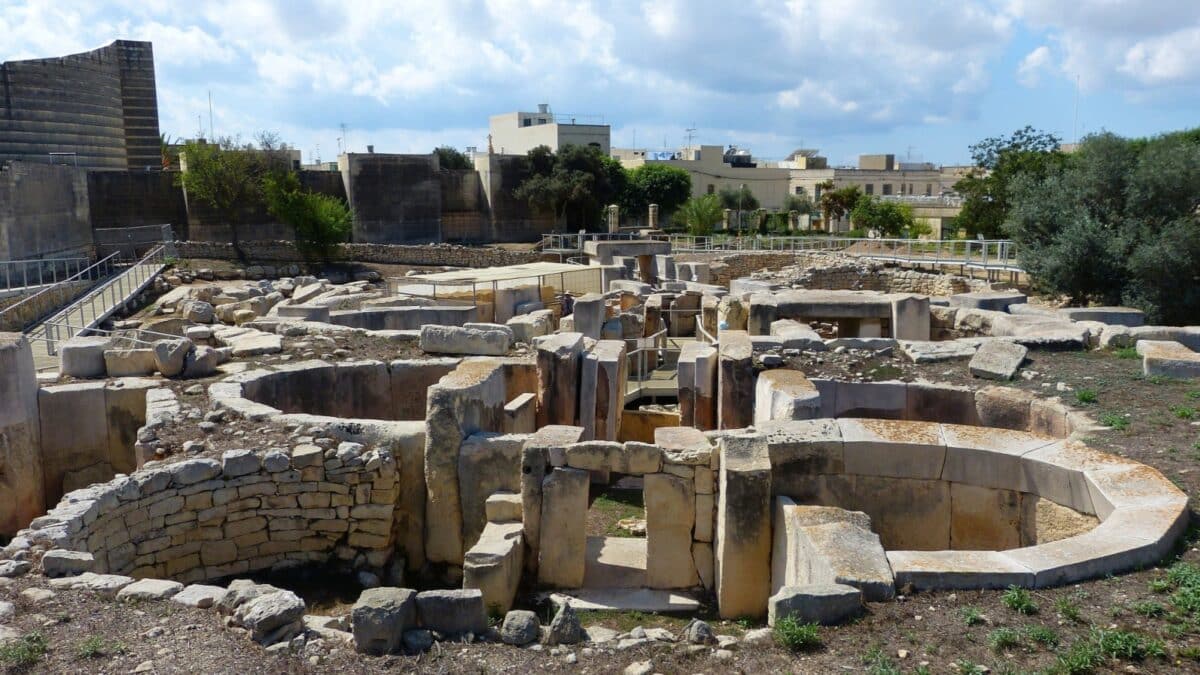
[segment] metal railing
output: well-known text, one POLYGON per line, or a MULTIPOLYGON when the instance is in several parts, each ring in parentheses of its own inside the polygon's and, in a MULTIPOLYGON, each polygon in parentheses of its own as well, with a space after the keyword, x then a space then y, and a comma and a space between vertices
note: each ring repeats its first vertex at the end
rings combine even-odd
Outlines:
MULTIPOLYGON (((45 295, 56 292, 62 287, 69 284, 99 282, 112 276, 120 258, 119 253, 113 253, 68 277, 49 285, 45 285, 38 291, 7 307, 0 311, 0 325, 7 325, 6 316, 17 316, 24 306, 36 304, 45 295)), ((46 313, 32 317, 20 326, 22 330, 37 323, 46 313)))
POLYGON ((553 250, 582 251, 584 242, 593 241, 617 241, 645 239, 645 237, 637 233, 623 232, 612 233, 604 232, 594 232, 590 233, 558 234, 544 234, 539 245, 540 250, 553 250))
POLYGON ((56 355, 58 342, 92 330, 119 308, 129 302, 136 294, 141 292, 165 266, 165 246, 160 244, 121 273, 106 281, 39 325, 35 338, 44 338, 48 354, 56 355))
POLYGON ((5 290, 11 289, 32 288, 57 283, 78 274, 92 263, 89 257, 68 257, 64 258, 30 259, 24 260, 0 261, 0 289, 5 290))
POLYGON ((110 228, 98 228, 93 231, 97 252, 106 252, 113 251, 122 253, 126 258, 136 258, 140 252, 157 245, 174 241, 173 230, 171 224, 157 224, 141 226, 110 228))

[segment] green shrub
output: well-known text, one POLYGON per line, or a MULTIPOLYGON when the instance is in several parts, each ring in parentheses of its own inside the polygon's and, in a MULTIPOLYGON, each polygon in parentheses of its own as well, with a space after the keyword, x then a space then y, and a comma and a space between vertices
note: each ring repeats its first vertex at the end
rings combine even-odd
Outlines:
POLYGON ((1031 626, 1026 629, 1026 635, 1029 639, 1038 644, 1049 649, 1053 649, 1057 647, 1060 641, 1058 635, 1053 629, 1046 626, 1039 625, 1031 626))
POLYGON ((1069 597, 1060 597, 1055 602, 1055 607, 1057 612, 1063 619, 1074 622, 1079 622, 1081 617, 1077 601, 1073 598, 1069 597))
POLYGON ((802 623, 794 617, 785 617, 777 621, 773 629, 773 634, 777 643, 793 651, 804 651, 814 649, 822 645, 819 626, 815 623, 802 623))
POLYGON ((40 632, 35 631, 0 646, 0 660, 15 668, 25 668, 37 663, 47 651, 47 644, 44 637, 40 632))
POLYGON ((1085 639, 1075 642, 1066 653, 1060 654, 1050 672, 1060 675, 1085 675, 1092 672, 1103 663, 1104 657, 1097 645, 1091 641, 1085 639))
POLYGON ((1000 628, 991 632, 988 637, 988 641, 993 651, 999 652, 1004 650, 1013 648, 1021 645, 1021 635, 1017 630, 1010 628, 1000 628))
POLYGON ((1026 589, 1015 586, 1010 586, 1008 590, 1002 595, 1002 602, 1009 608, 1021 614, 1032 615, 1038 613, 1038 606, 1033 600, 1030 592, 1026 589))
POLYGON ((969 606, 964 608, 960 611, 967 626, 973 626, 982 624, 986 621, 984 616, 977 606, 969 606))
POLYGON ((1130 425, 1129 419, 1120 413, 1104 413, 1099 416, 1098 420, 1100 424, 1107 426, 1115 430, 1120 431, 1128 429, 1130 425))
POLYGON ((1136 359, 1141 356, 1137 353, 1136 347, 1122 347, 1114 350, 1114 353, 1118 359, 1136 359))
POLYGON ((1092 389, 1080 389, 1075 392, 1075 397, 1078 403, 1083 404, 1094 404, 1098 399, 1098 395, 1096 391, 1092 389))
POLYGON ((1147 638, 1135 632, 1117 629, 1110 630, 1102 629, 1094 629, 1092 639, 1104 656, 1128 660, 1139 661, 1149 656, 1165 657, 1165 649, 1161 641, 1151 638, 1147 638))
POLYGON ((1179 419, 1190 420, 1196 416, 1196 410, 1189 406, 1176 405, 1170 407, 1171 412, 1179 419))
POLYGON ((1159 617, 1165 615, 1166 609, 1161 603, 1153 601, 1145 601, 1134 604, 1132 608, 1136 614, 1148 617, 1159 617))
POLYGON ((92 636, 79 643, 77 649, 79 657, 85 659, 122 654, 124 654, 127 650, 123 643, 116 641, 111 641, 99 636, 92 636))

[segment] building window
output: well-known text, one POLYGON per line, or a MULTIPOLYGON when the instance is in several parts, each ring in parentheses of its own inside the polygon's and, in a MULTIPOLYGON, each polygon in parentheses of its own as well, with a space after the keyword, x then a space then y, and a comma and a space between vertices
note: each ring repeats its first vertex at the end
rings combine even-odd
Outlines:
POLYGON ((869 183, 865 185, 865 195, 874 195, 874 183, 869 183))
POLYGON ((893 185, 889 183, 883 183, 882 186, 882 195, 888 196, 893 194, 893 185))
POLYGON ((821 191, 822 189, 820 185, 816 185, 814 188, 814 200, 819 201, 821 196, 821 191))
POLYGON ((529 118, 525 118, 523 121, 523 125, 524 127, 528 127, 532 126, 532 120, 529 118))
POLYGON ((547 122, 546 118, 538 118, 538 124, 541 125, 546 124, 547 122))
POLYGON ((932 184, 927 182, 925 192, 925 196, 932 196, 932 184))
POLYGON ((797 195, 803 195, 804 193, 804 188, 801 186, 796 186, 794 189, 794 194, 797 195))
POLYGON ((714 194, 715 192, 715 185, 713 184, 708 184, 707 187, 707 194, 714 194))

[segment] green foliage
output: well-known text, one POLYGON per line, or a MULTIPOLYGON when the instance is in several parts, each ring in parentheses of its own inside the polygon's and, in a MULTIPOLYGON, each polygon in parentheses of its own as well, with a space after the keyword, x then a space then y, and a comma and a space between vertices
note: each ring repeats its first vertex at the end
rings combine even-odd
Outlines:
POLYGON ((719 198, 714 194, 707 194, 702 196, 686 200, 677 212, 676 218, 686 224, 689 233, 698 236, 706 236, 711 234, 715 226, 723 220, 723 210, 719 198))
POLYGON ((1016 629, 1010 628, 998 628, 990 633, 988 637, 988 641, 993 651, 998 652, 1020 646, 1022 642, 1021 635, 1016 629))
POLYGON ((1077 152, 1041 171, 1032 170, 1013 178, 1004 229, 1016 242, 1022 265, 1040 290, 1065 295, 1074 303, 1128 304, 1146 311, 1148 322, 1186 325, 1200 320, 1200 186, 1200 144, 1193 133, 1171 134, 1148 139, 1125 139, 1108 132, 1086 137, 1077 152))
POLYGON ((1059 138, 1027 126, 1006 137, 1001 136, 984 139, 970 148, 976 168, 955 184, 954 190, 964 197, 963 206, 953 229, 963 229, 972 238, 981 234, 986 238, 1002 237, 1002 227, 1007 218, 1011 200, 1016 194, 1013 184, 1019 177, 1030 176, 1041 177, 1063 162, 1064 155, 1058 151, 1059 138))
POLYGON ((1118 431, 1126 430, 1130 425, 1129 419, 1125 416, 1119 413, 1106 412, 1100 415, 1098 419, 1099 423, 1118 431))
POLYGON ((47 651, 47 644, 45 638, 40 632, 34 631, 14 640, 9 641, 0 646, 0 661, 14 668, 25 668, 37 663, 47 651))
POLYGON ((673 213, 690 198, 692 187, 690 173, 684 169, 660 163, 647 163, 627 172, 627 182, 621 197, 621 208, 632 214, 646 214, 650 204, 658 204, 660 211, 660 223, 668 215, 673 213))
POLYGON ((962 608, 961 612, 962 616, 967 626, 973 626, 982 624, 986 622, 986 619, 978 607, 969 606, 962 608))
POLYGON ((1027 628, 1025 632, 1026 636, 1034 642, 1048 649, 1053 649, 1057 647, 1060 641, 1059 637, 1056 631, 1049 627, 1040 625, 1035 625, 1027 628))
POLYGON ((443 170, 468 170, 473 169, 471 162, 465 154, 450 146, 439 146, 432 151, 438 157, 439 168, 443 170))
POLYGON ((1078 602, 1073 598, 1069 597, 1060 597, 1055 602, 1055 607, 1058 614, 1065 620, 1073 622, 1079 622, 1081 618, 1078 602))
POLYGON ((1118 359, 1136 359, 1141 357, 1137 352, 1136 347, 1121 347, 1114 350, 1114 353, 1118 359))
POLYGON ((1117 629, 1094 629, 1091 638, 1102 654, 1109 657, 1135 661, 1139 661, 1149 656, 1165 657, 1165 649, 1163 643, 1156 639, 1145 637, 1135 632, 1117 629))
POLYGON ((556 154, 546 146, 539 146, 527 152, 526 163, 528 175, 513 192, 514 198, 525 201, 536 211, 553 215, 556 223, 569 229, 596 229, 602 221, 604 208, 615 201, 626 188, 626 172, 615 159, 602 155, 599 149, 591 146, 565 145, 556 154))
POLYGON ((799 215, 815 215, 820 212, 810 197, 806 193, 802 194, 790 194, 785 196, 780 209, 781 213, 786 215, 792 211, 796 211, 799 215))
POLYGON ((877 646, 873 646, 864 655, 862 659, 863 664, 867 666, 867 673, 870 675, 899 675, 902 671, 895 664, 890 657, 886 655, 881 647, 877 646))
POLYGON ((803 651, 815 649, 822 644, 819 625, 815 623, 802 623, 794 617, 789 616, 776 621, 772 632, 777 643, 793 651, 803 651))
POLYGON ((1196 409, 1189 406, 1178 405, 1170 406, 1171 411, 1178 419, 1191 420, 1196 416, 1196 409))
POLYGON ((1032 615, 1038 613, 1038 606, 1033 600, 1030 592, 1026 589, 1015 586, 1010 586, 1006 592, 1002 595, 1002 602, 1009 608, 1021 614, 1032 615))
POLYGON ((296 174, 290 171, 270 173, 262 179, 263 193, 269 212, 281 222, 295 228, 297 246, 307 259, 331 260, 335 256, 340 244, 346 240, 352 228, 353 213, 343 201, 335 197, 303 189, 296 174))
POLYGON ((850 213, 863 195, 860 188, 855 185, 834 189, 833 181, 827 181, 821 185, 822 191, 819 200, 819 206, 823 214, 824 226, 826 230, 831 230, 833 222, 850 213))
POLYGON ((867 195, 861 195, 855 203, 850 212, 852 222, 856 227, 869 230, 875 230, 885 237, 898 237, 915 226, 912 207, 908 204, 892 201, 886 201, 867 195))
POLYGON ((1103 663, 1104 657, 1097 645, 1091 641, 1085 639, 1075 642, 1066 653, 1060 654, 1050 672, 1060 675, 1084 675, 1092 672, 1103 663))
POLYGON ((118 641, 111 641, 100 636, 93 636, 81 641, 77 647, 77 651, 80 658, 86 659, 117 655, 126 653, 127 649, 124 644, 118 641))
POLYGON ((1093 404, 1097 402, 1098 398, 1098 393, 1093 389, 1088 389, 1080 389, 1075 392, 1075 397, 1078 403, 1083 404, 1093 404))
POLYGON ((1153 601, 1142 601, 1134 604, 1132 608, 1137 614, 1148 617, 1158 617, 1162 616, 1166 613, 1166 609, 1161 603, 1153 601))
POLYGON ((746 213, 756 211, 760 205, 758 200, 749 187, 743 186, 738 188, 726 187, 718 191, 717 195, 722 208, 736 211, 733 227, 739 231, 743 229, 746 213))

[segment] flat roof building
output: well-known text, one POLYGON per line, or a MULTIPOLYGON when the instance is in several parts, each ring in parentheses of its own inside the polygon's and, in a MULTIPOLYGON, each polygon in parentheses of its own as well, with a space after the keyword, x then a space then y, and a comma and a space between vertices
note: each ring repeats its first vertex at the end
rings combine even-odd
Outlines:
POLYGON ((578 116, 558 115, 551 112, 548 104, 538 104, 538 112, 514 112, 491 116, 489 120, 489 128, 491 147, 496 153, 508 155, 523 155, 537 146, 544 145, 556 152, 564 145, 577 145, 594 147, 607 156, 610 151, 611 128, 608 124, 585 123, 596 116, 586 116, 583 122, 577 121, 578 116))
POLYGON ((727 188, 737 190, 744 184, 758 200, 762 209, 775 210, 781 208, 789 187, 789 169, 761 166, 754 159, 749 151, 731 146, 725 148, 719 145, 702 145, 682 149, 678 151, 654 151, 643 149, 615 149, 612 154, 626 168, 631 169, 649 163, 659 163, 687 170, 692 180, 692 197, 718 192, 727 188))

